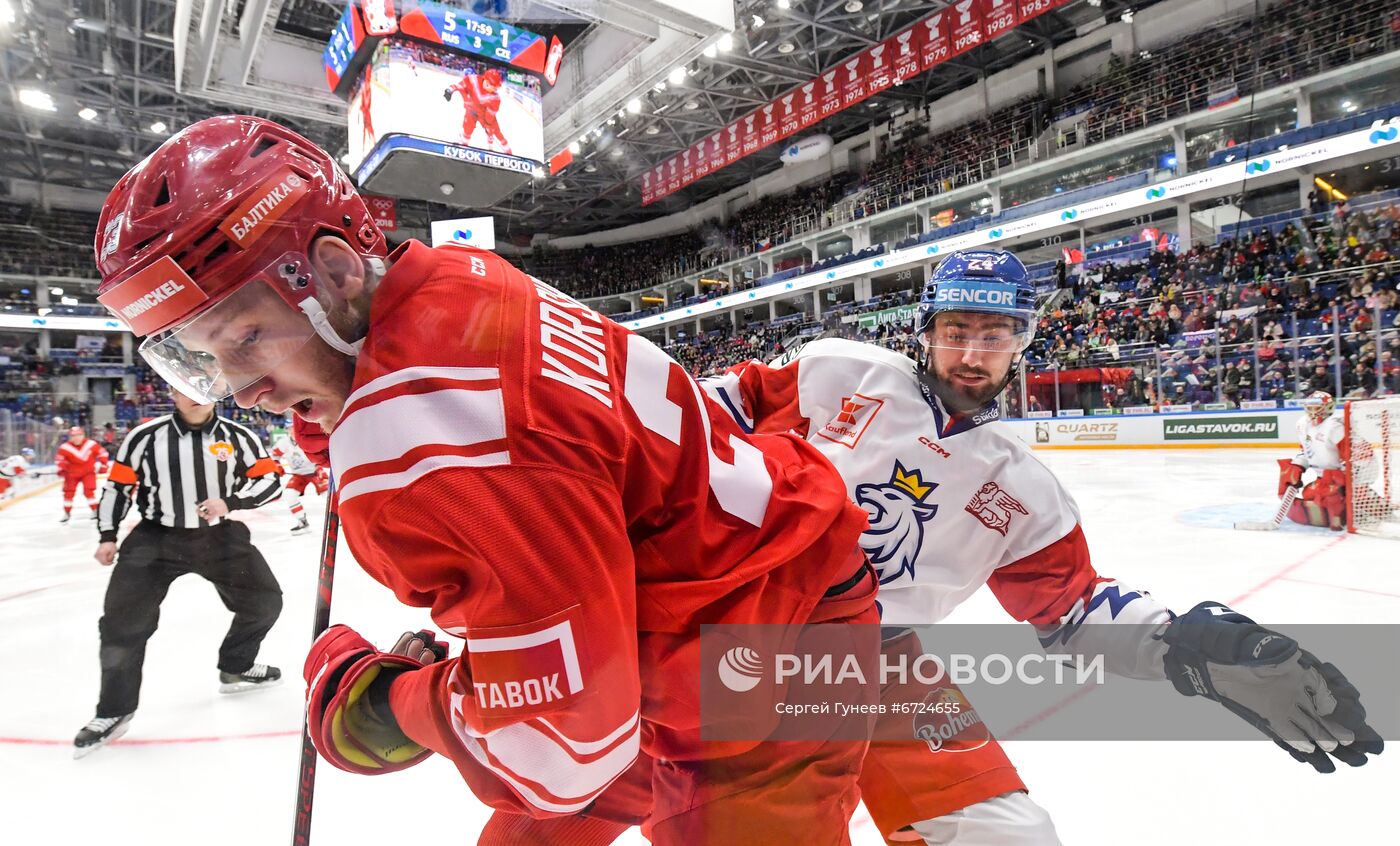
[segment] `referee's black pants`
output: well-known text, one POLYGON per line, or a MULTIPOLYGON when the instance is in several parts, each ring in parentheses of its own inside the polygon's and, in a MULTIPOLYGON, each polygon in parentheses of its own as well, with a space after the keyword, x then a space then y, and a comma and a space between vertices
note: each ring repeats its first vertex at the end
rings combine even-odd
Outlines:
POLYGON ((283 604, 279 585, 261 553, 251 544, 248 526, 232 520, 197 529, 172 529, 144 519, 121 544, 106 593, 100 631, 101 690, 96 717, 115 717, 137 710, 146 643, 157 628, 160 606, 173 580, 187 573, 196 573, 212 583, 234 618, 219 651, 218 670, 238 674, 252 667, 262 640, 278 618, 283 604))

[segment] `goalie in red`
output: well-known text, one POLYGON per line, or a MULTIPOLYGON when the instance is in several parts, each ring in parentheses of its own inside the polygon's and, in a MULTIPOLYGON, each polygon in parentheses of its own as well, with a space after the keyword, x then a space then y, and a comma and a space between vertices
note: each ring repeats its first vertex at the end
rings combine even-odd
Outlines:
POLYGON ((501 103, 500 90, 503 84, 503 78, 499 69, 489 68, 481 73, 466 73, 459 82, 443 90, 444 99, 450 101, 454 92, 460 94, 464 107, 462 130, 463 143, 471 145, 471 138, 479 124, 487 138, 486 148, 509 155, 512 151, 509 143, 499 127, 498 114, 501 103))
POLYGON ((1279 496, 1286 496, 1291 487, 1298 491, 1288 511, 1288 517, 1298 523, 1341 531, 1346 528, 1346 476, 1344 463, 1349 457, 1343 417, 1331 394, 1317 390, 1304 400, 1304 414, 1297 424, 1297 432, 1300 445, 1299 452, 1291 459, 1280 459, 1279 496), (1318 475, 1304 487, 1302 481, 1306 470, 1313 470, 1318 475))

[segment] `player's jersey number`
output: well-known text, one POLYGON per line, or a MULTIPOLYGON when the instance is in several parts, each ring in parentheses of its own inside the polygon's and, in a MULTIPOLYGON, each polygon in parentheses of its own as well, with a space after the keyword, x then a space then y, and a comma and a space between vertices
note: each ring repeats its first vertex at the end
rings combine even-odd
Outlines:
MULTIPOLYGON (((728 443, 734 452, 733 463, 722 461, 713 450, 711 422, 699 385, 682 371, 682 375, 692 394, 704 431, 703 443, 708 460, 710 490, 724 511, 755 526, 761 526, 771 497, 773 483, 761 452, 749 442, 730 436, 728 443)), ((629 335, 623 394, 645 428, 679 446, 683 408, 666 396, 672 367, 680 367, 648 340, 638 335, 629 335)))

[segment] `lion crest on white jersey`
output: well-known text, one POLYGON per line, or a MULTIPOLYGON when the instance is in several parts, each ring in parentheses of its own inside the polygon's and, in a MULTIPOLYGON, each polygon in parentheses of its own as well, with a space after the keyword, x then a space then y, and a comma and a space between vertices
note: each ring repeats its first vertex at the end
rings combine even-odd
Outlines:
POLYGON ((909 472, 896 460, 890 481, 882 484, 868 483, 858 485, 855 492, 855 501, 867 511, 870 528, 860 537, 860 544, 877 570, 881 584, 888 583, 907 573, 911 576, 923 540, 924 524, 937 513, 938 505, 925 502, 927 497, 939 485, 923 480, 917 470, 909 472))

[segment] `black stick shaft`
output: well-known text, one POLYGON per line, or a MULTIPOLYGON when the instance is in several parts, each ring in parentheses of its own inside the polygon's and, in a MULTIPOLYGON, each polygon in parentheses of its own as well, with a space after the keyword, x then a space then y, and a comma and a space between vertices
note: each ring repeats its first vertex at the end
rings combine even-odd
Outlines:
MULTIPOLYGON (((333 481, 327 492, 327 504, 313 624, 313 640, 328 628, 339 523, 336 491, 333 481)), ((293 846, 309 846, 317 756, 317 752, 310 738, 308 722, 303 721, 302 748, 300 760, 293 840, 293 846)))

